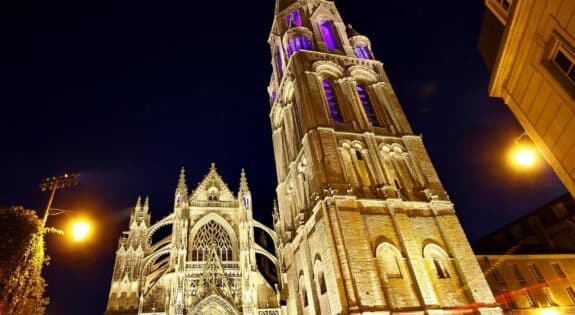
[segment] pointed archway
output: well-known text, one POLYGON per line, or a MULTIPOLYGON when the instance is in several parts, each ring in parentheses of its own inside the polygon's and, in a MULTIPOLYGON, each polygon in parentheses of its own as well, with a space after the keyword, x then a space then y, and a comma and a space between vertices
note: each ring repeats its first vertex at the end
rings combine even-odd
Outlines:
POLYGON ((191 313, 193 315, 238 315, 240 314, 236 308, 223 298, 217 295, 211 295, 206 298, 196 305, 193 309, 191 313))

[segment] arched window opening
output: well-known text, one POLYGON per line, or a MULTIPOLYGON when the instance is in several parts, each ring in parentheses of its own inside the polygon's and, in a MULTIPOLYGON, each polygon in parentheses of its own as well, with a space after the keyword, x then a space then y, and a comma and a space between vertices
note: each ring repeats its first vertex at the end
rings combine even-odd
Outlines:
POLYGON ((319 24, 320 31, 322 38, 328 49, 337 49, 338 47, 338 41, 335 30, 334 29, 333 22, 331 21, 321 21, 319 24))
POLYGON ((292 27, 294 25, 300 27, 298 26, 302 26, 302 21, 301 16, 298 10, 295 10, 293 13, 289 14, 286 16, 286 20, 288 27, 292 27))
POLYGON ((327 103, 329 113, 333 122, 336 123, 342 123, 343 119, 341 114, 340 107, 338 102, 336 93, 334 87, 333 81, 329 79, 324 79, 322 83, 323 88, 327 103))
POLYGON ((364 45, 360 45, 355 47, 355 52, 357 57, 361 59, 372 59, 372 57, 368 47, 364 45))
POLYGON ((292 54, 303 49, 304 50, 311 50, 313 49, 313 45, 312 41, 306 36, 297 34, 299 35, 294 35, 293 37, 288 40, 288 45, 287 49, 288 57, 291 57, 292 54))
POLYGON ((430 265, 429 264, 429 268, 434 268, 437 279, 446 279, 451 277, 450 273, 448 268, 449 258, 447 254, 440 246, 433 244, 428 244, 424 249, 424 256, 430 265))
POLYGON ((212 220, 210 221, 200 228, 196 235, 192 244, 192 249, 191 253, 193 261, 203 261, 210 258, 214 251, 221 261, 228 261, 233 260, 233 246, 229 235, 225 229, 218 223, 212 220))
POLYGON ((304 308, 308 306, 309 305, 308 296, 305 284, 304 278, 302 275, 300 278, 299 285, 300 295, 302 300, 302 304, 304 308))
POLYGON ((394 246, 388 243, 383 243, 378 246, 376 252, 376 257, 378 258, 382 271, 380 272, 384 272, 387 278, 403 278, 400 265, 403 260, 402 256, 398 249, 394 246))
POLYGON ((315 263, 314 270, 315 276, 317 280, 317 284, 320 295, 324 295, 327 291, 327 287, 324 274, 323 269, 321 265, 321 260, 318 258, 315 263))
POLYGON ((371 125, 375 127, 379 127, 380 125, 379 123, 373 107, 372 102, 367 92, 367 91, 366 87, 362 84, 358 84, 357 83, 356 88, 358 94, 364 110, 369 121, 371 125))

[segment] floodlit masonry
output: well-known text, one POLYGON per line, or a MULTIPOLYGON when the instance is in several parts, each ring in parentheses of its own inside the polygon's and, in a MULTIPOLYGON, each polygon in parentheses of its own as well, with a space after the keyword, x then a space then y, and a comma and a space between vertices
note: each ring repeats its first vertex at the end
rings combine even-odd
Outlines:
POLYGON ((270 230, 252 218, 252 203, 246 179, 243 175, 237 195, 232 194, 214 168, 190 195, 182 176, 176 191, 173 214, 151 226, 147 203, 136 205, 128 233, 120 240, 107 314, 262 314, 502 314, 497 304, 457 218, 454 208, 437 175, 420 136, 413 133, 381 63, 376 59, 369 39, 345 25, 334 3, 323 0, 278 0, 269 41, 273 71, 268 89, 271 106, 270 114, 278 182, 277 191, 278 205, 273 211, 274 225, 270 230), (254 241, 254 228, 262 229, 273 241, 275 256, 254 241), (154 244, 149 240, 155 229, 169 224, 173 227, 170 236, 154 244), (262 255, 276 268, 256 263, 262 255), (269 276, 275 269, 277 284, 269 276))

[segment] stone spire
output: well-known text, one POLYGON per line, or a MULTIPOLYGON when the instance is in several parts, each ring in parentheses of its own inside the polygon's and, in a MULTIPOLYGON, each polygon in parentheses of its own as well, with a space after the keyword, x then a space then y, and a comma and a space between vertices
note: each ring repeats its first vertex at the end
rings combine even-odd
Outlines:
POLYGON ((142 209, 144 213, 147 213, 149 210, 149 196, 146 196, 143 208, 142 209))
POLYGON ((245 192, 249 191, 249 188, 246 174, 244 169, 242 168, 241 172, 240 183, 239 191, 241 192, 245 192))
POLYGON ((179 194, 183 197, 187 197, 188 191, 188 189, 186 183, 185 169, 183 166, 180 171, 180 172, 177 189, 177 193, 181 193, 179 194))
POLYGON ((139 195, 137 199, 136 206, 135 204, 134 212, 136 212, 140 211, 142 206, 141 205, 141 195, 139 195))

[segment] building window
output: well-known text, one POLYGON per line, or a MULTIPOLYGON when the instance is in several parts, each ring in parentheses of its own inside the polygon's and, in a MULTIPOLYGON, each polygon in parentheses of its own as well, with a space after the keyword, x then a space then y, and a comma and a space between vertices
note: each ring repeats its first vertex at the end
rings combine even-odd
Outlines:
POLYGON ((304 308, 308 306, 309 302, 308 301, 307 289, 306 291, 305 283, 303 275, 300 277, 299 286, 300 292, 302 300, 302 304, 304 308))
POLYGON ((572 83, 575 83, 575 57, 571 56, 567 52, 564 48, 560 46, 557 50, 553 59, 553 61, 558 68, 569 78, 572 83))
POLYGON ((199 261, 203 261, 208 260, 212 257, 214 253, 218 255, 218 259, 222 261, 229 261, 233 260, 233 246, 229 235, 225 229, 218 223, 212 220, 207 223, 203 226, 200 229, 194 237, 192 244, 192 260, 199 261))
POLYGON ((290 27, 294 25, 298 26, 298 27, 302 26, 302 21, 301 16, 298 10, 296 10, 292 13, 287 15, 286 17, 287 25, 290 27))
POLYGON ((356 56, 361 59, 371 59, 371 54, 368 47, 367 47, 363 45, 359 45, 361 46, 356 46, 355 49, 356 56))
POLYGON ((568 287, 567 286, 566 291, 572 303, 575 304, 575 291, 572 287, 568 287))
POLYGON ((513 267, 513 273, 516 280, 519 281, 520 285, 525 285, 527 281, 526 280, 524 276, 521 272, 517 264, 514 264, 513 267))
POLYGON ((534 264, 530 264, 529 267, 533 274, 536 280, 540 282, 545 280, 544 279, 543 275, 541 272, 538 265, 534 264))
POLYGON ((335 33, 332 21, 323 21, 319 23, 320 32, 323 40, 326 45, 327 48, 332 49, 337 49, 338 47, 338 41, 336 36, 335 33))
POLYGON ((554 271, 559 278, 566 278, 566 274, 563 271, 559 263, 552 263, 552 266, 554 271))
POLYGON ((388 243, 382 243, 377 247, 376 252, 376 256, 379 261, 380 265, 383 270, 379 271, 385 273, 387 278, 402 278, 400 263, 403 259, 402 255, 396 247, 388 243))
POLYGON ((499 271, 496 267, 493 267, 493 273, 494 277, 498 283, 504 283, 504 280, 499 271))
POLYGON ((289 39, 287 49, 288 57, 290 57, 294 52, 302 50, 302 49, 307 50, 311 50, 313 47, 312 41, 306 36, 304 35, 296 35, 292 37, 294 38, 289 39))
POLYGON ((538 306, 537 303, 530 290, 526 289, 525 292, 525 296, 529 305, 529 307, 536 307, 538 306))
POLYGON ((379 127, 379 124, 375 113, 372 104, 371 100, 367 92, 367 91, 366 87, 362 84, 357 84, 356 87, 358 94, 364 110, 369 121, 371 125, 375 127, 379 127))
POLYGON ((427 267, 435 269, 435 271, 437 278, 442 279, 446 279, 451 277, 449 271, 447 267, 449 257, 445 250, 439 246, 434 244, 428 244, 424 249, 424 256, 432 266, 427 267))
POLYGON ((551 293, 549 288, 547 287, 548 288, 543 288, 542 293, 543 291, 543 295, 548 306, 557 306, 557 305, 551 296, 551 293))
POLYGON ((283 59, 281 53, 281 51, 279 47, 277 47, 275 56, 276 68, 278 76, 278 81, 281 81, 283 76, 283 59))
POLYGON ((343 119, 341 114, 339 105, 338 103, 333 81, 329 79, 325 79, 322 83, 323 88, 327 103, 329 113, 333 122, 336 123, 342 123, 343 119))
POLYGON ((443 279, 450 278, 450 276, 447 270, 438 257, 434 257, 433 260, 434 265, 437 273, 437 277, 440 279, 443 279))
POLYGON ((511 5, 511 0, 497 0, 497 1, 502 8, 506 11, 508 11, 511 5))

